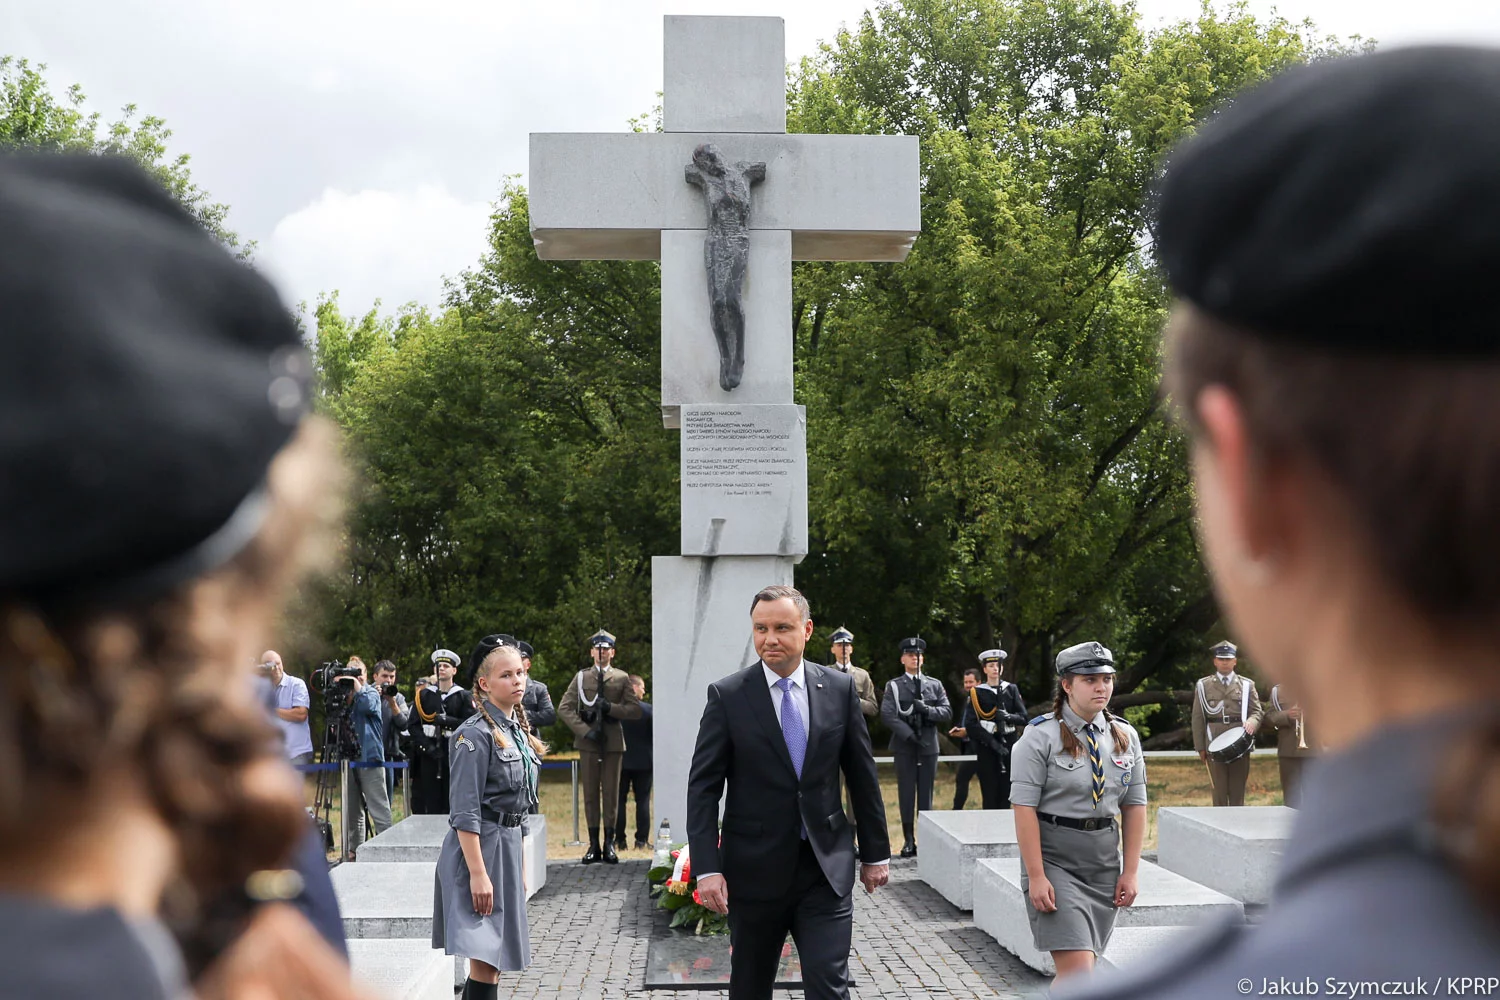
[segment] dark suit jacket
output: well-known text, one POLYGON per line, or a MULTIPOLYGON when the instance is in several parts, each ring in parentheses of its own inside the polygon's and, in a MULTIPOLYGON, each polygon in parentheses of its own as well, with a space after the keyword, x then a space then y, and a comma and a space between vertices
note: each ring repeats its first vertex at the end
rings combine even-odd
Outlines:
POLYGON ((625 752, 622 761, 622 769, 633 771, 649 771, 653 769, 653 717, 652 708, 649 702, 641 701, 642 717, 635 720, 622 720, 621 725, 625 740, 625 752))
POLYGON ((859 831, 859 855, 862 862, 881 862, 891 857, 885 815, 870 738, 851 676, 807 662, 808 742, 801 779, 797 779, 760 661, 751 667, 709 685, 688 782, 687 826, 693 871, 723 874, 733 899, 772 900, 785 897, 792 887, 804 824, 814 853, 831 886, 840 896, 851 893, 855 875, 853 832, 842 806, 840 774, 847 783, 859 831), (719 803, 728 782, 720 846, 719 803))

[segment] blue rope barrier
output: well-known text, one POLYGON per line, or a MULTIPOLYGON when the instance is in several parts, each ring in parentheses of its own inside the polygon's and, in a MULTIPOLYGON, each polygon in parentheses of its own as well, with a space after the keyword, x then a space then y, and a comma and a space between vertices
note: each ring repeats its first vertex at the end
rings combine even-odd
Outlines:
MULTIPOLYGON (((377 768, 400 769, 408 768, 409 762, 404 761, 390 762, 373 762, 351 761, 347 763, 351 769, 364 768, 377 768)), ((338 763, 329 763, 325 762, 305 765, 294 765, 295 769, 304 773, 310 773, 320 771, 336 771, 342 766, 338 763)))

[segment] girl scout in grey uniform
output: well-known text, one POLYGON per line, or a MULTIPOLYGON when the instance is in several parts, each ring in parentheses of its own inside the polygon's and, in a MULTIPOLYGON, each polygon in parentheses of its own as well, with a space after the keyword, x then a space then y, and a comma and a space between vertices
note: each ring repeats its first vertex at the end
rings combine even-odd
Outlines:
POLYGON ((1011 801, 1023 864, 1023 887, 1032 903, 1028 911, 1035 946, 1052 954, 1059 978, 1092 969, 1096 956, 1103 953, 1111 935, 1117 907, 1133 905, 1137 891, 1137 872, 1146 820, 1146 772, 1139 737, 1130 725, 1107 711, 1115 674, 1111 651, 1094 641, 1064 649, 1055 660, 1059 687, 1053 711, 1032 721, 1013 749, 1011 801), (1123 867, 1116 821, 1118 813, 1124 832, 1123 867))
POLYGON ((527 677, 517 648, 499 645, 477 665, 472 689, 477 713, 464 721, 453 734, 450 749, 450 829, 442 846, 436 871, 433 946, 470 959, 469 977, 463 989, 462 1000, 488 1000, 497 996, 499 971, 524 971, 530 961, 522 839, 527 812, 536 802, 540 758, 547 746, 531 735, 521 703, 527 677))

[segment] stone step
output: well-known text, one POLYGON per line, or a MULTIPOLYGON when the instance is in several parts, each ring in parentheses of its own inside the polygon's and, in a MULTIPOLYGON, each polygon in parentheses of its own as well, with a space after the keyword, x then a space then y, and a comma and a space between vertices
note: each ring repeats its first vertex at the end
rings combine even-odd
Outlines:
POLYGON ((1254 806, 1246 807, 1169 807, 1158 810, 1158 859, 1160 866, 1246 903, 1263 904, 1268 902, 1296 811, 1285 806, 1254 806))
POLYGON ((975 864, 984 858, 1013 858, 1019 856, 1015 831, 1014 814, 1011 810, 946 810, 921 812, 917 816, 918 872, 923 880, 961 910, 973 910, 973 884, 975 864))
MULTIPOLYGON (((449 828, 448 815, 412 815, 362 844, 355 851, 359 863, 435 863, 449 828)), ((528 899, 546 884, 546 817, 541 814, 528 818, 528 833, 523 842, 523 857, 527 875, 528 899)))
MULTIPOLYGON (((1139 895, 1134 906, 1119 910, 1113 935, 1103 958, 1115 965, 1127 965, 1183 933, 1210 921, 1245 919, 1242 903, 1143 860, 1139 869, 1139 895)), ((973 886, 974 920, 977 926, 1031 968, 1050 974, 1054 971, 1050 955, 1034 948, 1028 916, 1030 904, 1021 888, 1022 861, 1018 858, 983 859, 976 863, 973 886)))
POLYGON ((348 944, 352 973, 356 984, 369 990, 371 994, 384 1000, 453 1000, 453 960, 439 949, 432 949, 429 939, 379 939, 367 938, 350 940, 348 944))

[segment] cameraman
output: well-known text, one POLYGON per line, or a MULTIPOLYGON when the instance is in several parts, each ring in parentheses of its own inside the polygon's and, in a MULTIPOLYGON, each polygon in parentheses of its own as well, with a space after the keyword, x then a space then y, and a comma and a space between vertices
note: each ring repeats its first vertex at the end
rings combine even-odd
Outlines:
MULTIPOLYGON (((344 808, 348 811, 348 824, 350 839, 346 861, 354 861, 354 849, 365 839, 365 810, 369 811, 375 836, 391 827, 391 814, 383 767, 350 767, 348 787, 345 791, 344 808)), ((354 671, 353 676, 339 677, 338 682, 349 686, 351 714, 360 749, 360 760, 365 763, 384 764, 384 727, 381 700, 378 688, 366 683, 366 666, 358 656, 350 656, 346 665, 354 671)))
MULTIPOLYGON (((410 713, 409 707, 397 689, 397 667, 391 660, 379 660, 374 669, 375 686, 380 692, 384 758, 388 762, 402 761, 403 756, 400 746, 400 736, 405 735, 408 729, 410 713)), ((385 768, 388 802, 395 803, 394 790, 396 769, 385 768)))

